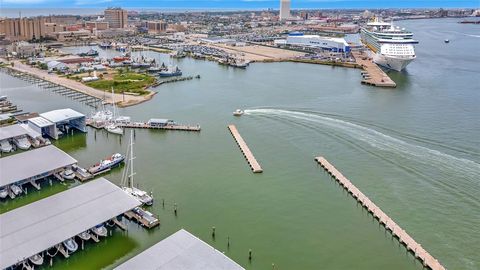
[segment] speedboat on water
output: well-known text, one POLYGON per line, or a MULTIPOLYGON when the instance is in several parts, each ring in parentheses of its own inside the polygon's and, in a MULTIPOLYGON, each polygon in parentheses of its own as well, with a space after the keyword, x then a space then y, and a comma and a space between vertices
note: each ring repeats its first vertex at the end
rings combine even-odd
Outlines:
POLYGON ((13 183, 10 187, 11 191, 15 194, 13 195, 18 195, 22 193, 23 191, 20 187, 14 184, 13 183))
POLYGON ((73 180, 75 177, 74 171, 71 169, 67 169, 63 171, 62 176, 64 178, 68 180, 73 180))
POLYGON ((122 128, 118 126, 114 123, 112 123, 110 124, 106 126, 105 125, 105 130, 108 132, 119 135, 123 135, 123 128, 122 128))
POLYGON ((6 153, 11 152, 13 151, 13 147, 12 146, 8 140, 3 140, 1 141, 0 142, 0 148, 1 152, 2 152, 6 153))
POLYGON ((77 235, 79 238, 85 241, 88 241, 91 237, 91 235, 89 231, 87 231, 89 230, 85 231, 77 235))
POLYGON ((29 141, 26 136, 22 136, 14 138, 13 137, 13 141, 18 148, 22 150, 27 150, 31 147, 31 143, 29 141))
POLYGON ((242 116, 244 113, 244 111, 240 109, 238 109, 232 113, 234 114, 232 115, 237 116, 242 116))
POLYGON ((108 231, 105 226, 102 225, 104 224, 100 224, 90 229, 93 233, 97 235, 97 236, 106 237, 108 233, 108 231))
POLYGON ((450 42, 449 39, 445 39, 444 41, 445 43, 449 43, 450 42))
POLYGON ((44 260, 42 256, 40 254, 36 254, 34 255, 30 257, 29 256, 29 261, 35 265, 39 265, 38 266, 42 265, 44 260))
POLYGON ((64 247, 70 252, 72 253, 76 251, 78 249, 78 245, 73 238, 70 238, 64 241, 63 242, 64 247))
POLYGON ((8 196, 8 192, 7 188, 4 188, 0 189, 0 198, 3 199, 7 197, 8 196))
POLYGON ((121 154, 120 153, 116 153, 104 160, 102 160, 98 163, 88 169, 89 173, 96 174, 109 169, 119 164, 124 161, 125 157, 121 154))

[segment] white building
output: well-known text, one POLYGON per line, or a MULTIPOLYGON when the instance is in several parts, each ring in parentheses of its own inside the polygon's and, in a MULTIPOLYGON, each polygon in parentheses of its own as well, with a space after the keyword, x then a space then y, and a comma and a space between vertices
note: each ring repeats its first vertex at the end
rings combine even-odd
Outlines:
POLYGON ((350 52, 350 47, 344 38, 326 37, 315 35, 305 35, 296 33, 288 36, 286 40, 286 44, 289 45, 307 47, 312 47, 319 48, 336 52, 350 52))
POLYGON ((285 20, 290 18, 290 9, 291 1, 289 0, 280 0, 280 12, 279 19, 281 20, 285 20))

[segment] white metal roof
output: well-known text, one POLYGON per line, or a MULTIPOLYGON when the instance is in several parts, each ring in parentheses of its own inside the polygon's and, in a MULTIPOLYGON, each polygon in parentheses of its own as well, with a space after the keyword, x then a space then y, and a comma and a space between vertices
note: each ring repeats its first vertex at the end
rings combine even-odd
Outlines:
POLYGON ((0 159, 0 187, 5 186, 20 181, 43 174, 50 171, 68 166, 77 163, 77 160, 76 160, 66 153, 53 145, 43 147, 9 156, 0 159))
POLYGON ((29 126, 26 124, 20 124, 20 126, 22 126, 26 131, 29 137, 30 136, 32 138, 37 138, 41 137, 41 134, 38 132, 34 130, 29 126))
POLYGON ((222 253, 185 230, 182 229, 129 260, 117 267, 116 270, 130 270, 134 269, 151 270, 173 269, 178 270, 238 270, 243 270, 245 269, 222 253))
POLYGON ((42 117, 38 116, 39 117, 36 117, 28 119, 28 122, 30 122, 37 126, 41 128, 51 126, 55 124, 46 119, 42 117))
POLYGON ((0 128, 0 141, 2 140, 20 136, 25 135, 27 134, 27 130, 26 130, 21 126, 17 124, 15 125, 11 125, 3 127, 0 128))
POLYGON ((40 114, 42 117, 50 121, 55 123, 60 122, 72 120, 72 119, 85 117, 85 115, 78 112, 72 109, 68 108, 64 109, 55 110, 51 111, 40 114))
POLYGON ((118 187, 104 178, 100 178, 87 183, 35 202, 0 215, 0 270, 5 268, 56 245, 67 239, 140 205, 139 201, 127 194, 118 187))

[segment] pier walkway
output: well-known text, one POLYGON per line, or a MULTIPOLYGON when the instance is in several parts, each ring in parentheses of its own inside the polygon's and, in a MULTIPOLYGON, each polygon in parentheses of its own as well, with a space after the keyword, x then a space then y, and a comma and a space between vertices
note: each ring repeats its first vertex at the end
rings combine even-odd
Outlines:
POLYGON ((315 160, 319 164, 341 185, 378 220, 380 224, 384 225, 387 230, 391 231, 392 235, 398 238, 401 243, 421 261, 425 267, 428 267, 433 270, 445 270, 445 268, 404 230, 397 224, 364 194, 323 157, 316 157, 315 160))
POLYGON ((248 146, 239 133, 235 125, 229 125, 228 128, 229 129, 237 144, 242 152, 248 163, 254 173, 259 173, 263 172, 262 168, 261 167, 250 150, 248 146))
POLYGON ((353 57, 354 57, 356 61, 364 70, 361 75, 365 78, 362 81, 363 84, 366 84, 379 87, 396 87, 396 83, 378 66, 371 60, 365 52, 357 51, 352 51, 351 53, 353 57))
POLYGON ((141 122, 131 122, 129 123, 122 123, 116 124, 119 126, 125 128, 132 128, 153 129, 167 130, 188 131, 200 131, 201 129, 200 125, 191 126, 187 125, 169 125, 161 126, 151 125, 147 123, 141 122))

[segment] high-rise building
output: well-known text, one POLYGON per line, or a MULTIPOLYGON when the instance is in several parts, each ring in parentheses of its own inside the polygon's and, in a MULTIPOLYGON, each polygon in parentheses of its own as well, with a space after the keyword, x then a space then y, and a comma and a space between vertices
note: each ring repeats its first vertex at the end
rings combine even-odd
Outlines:
POLYGON ((291 1, 289 0, 280 0, 280 17, 279 15, 280 20, 285 20, 289 18, 290 18, 290 9, 291 1))
POLYGON ((104 11, 105 21, 108 22, 110 28, 126 28, 127 26, 128 15, 127 11, 120 8, 109 8, 104 11))
POLYGON ((36 17, 34 18, 8 18, 0 20, 0 33, 7 39, 12 41, 25 40, 39 39, 43 38, 47 36, 45 25, 46 21, 45 17, 36 17))
POLYGON ((167 29, 168 24, 166 22, 160 21, 148 21, 146 24, 148 31, 149 34, 157 34, 165 32, 167 29))

